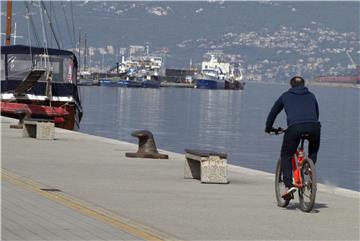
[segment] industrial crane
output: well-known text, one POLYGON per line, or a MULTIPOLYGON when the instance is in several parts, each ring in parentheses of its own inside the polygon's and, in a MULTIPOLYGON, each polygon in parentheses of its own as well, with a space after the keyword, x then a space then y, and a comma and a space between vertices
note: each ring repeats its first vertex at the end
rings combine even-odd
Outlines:
POLYGON ((353 59, 349 52, 349 50, 347 50, 346 53, 351 63, 351 65, 348 65, 348 68, 352 69, 356 69, 357 65, 353 59))

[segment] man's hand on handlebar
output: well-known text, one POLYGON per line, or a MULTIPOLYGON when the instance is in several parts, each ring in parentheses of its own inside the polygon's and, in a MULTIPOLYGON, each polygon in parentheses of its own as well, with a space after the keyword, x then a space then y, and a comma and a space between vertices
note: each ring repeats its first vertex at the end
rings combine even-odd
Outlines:
POLYGON ((276 128, 272 127, 266 127, 265 130, 265 132, 269 134, 274 133, 276 135, 280 134, 286 131, 284 130, 286 129, 284 129, 280 127, 276 128))

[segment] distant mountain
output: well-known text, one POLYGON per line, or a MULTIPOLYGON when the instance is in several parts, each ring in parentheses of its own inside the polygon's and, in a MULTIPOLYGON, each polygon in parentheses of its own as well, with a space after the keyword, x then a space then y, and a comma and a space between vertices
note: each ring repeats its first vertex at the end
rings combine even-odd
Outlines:
MULTIPOLYGON (((131 45, 150 45, 150 51, 164 54, 167 67, 187 67, 190 60, 194 63, 200 63, 205 53, 214 50, 222 50, 230 60, 240 64, 252 80, 283 79, 295 73, 300 73, 310 78, 320 74, 340 73, 346 71, 350 62, 346 50, 359 62, 360 53, 359 20, 360 2, 274 2, 270 1, 250 2, 226 2, 222 1, 196 2, 189 1, 177 2, 172 1, 124 2, 66 1, 68 2, 45 2, 51 16, 53 25, 64 48, 72 49, 78 40, 78 29, 81 28, 82 34, 87 33, 87 40, 92 52, 91 60, 93 65, 102 65, 103 56, 105 67, 114 64, 119 57, 119 51, 131 45), (73 12, 75 37, 73 31, 71 10, 73 12)), ((14 2, 15 21, 17 22, 17 35, 28 36, 18 40, 18 44, 29 41, 28 32, 27 13, 24 2, 14 2)), ((39 9, 34 3, 30 8, 31 15, 37 27, 38 36, 42 36, 39 9)), ((1 2, 2 10, 2 31, 4 28, 6 2, 1 2)), ((48 43, 54 46, 55 42, 50 36, 50 30, 47 25, 48 43)), ((31 42, 35 45, 35 37, 31 36, 31 42)))

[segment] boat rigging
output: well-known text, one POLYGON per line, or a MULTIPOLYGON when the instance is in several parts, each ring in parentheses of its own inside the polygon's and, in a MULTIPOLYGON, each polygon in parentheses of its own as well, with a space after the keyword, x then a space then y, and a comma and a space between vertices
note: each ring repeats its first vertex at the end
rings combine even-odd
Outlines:
MULTIPOLYGON (((31 46, 30 30, 30 24, 35 27, 32 17, 30 4, 25 1, 25 6, 28 16, 29 46, 21 45, 11 45, 11 16, 12 5, 11 0, 7 0, 10 7, 7 12, 7 31, 5 46, 1 46, 1 77, 1 96, 0 100, 1 108, 1 114, 10 117, 16 118, 19 110, 26 111, 34 118, 50 119, 54 121, 56 126, 67 129, 78 129, 82 114, 82 108, 77 86, 77 58, 73 52, 61 49, 62 44, 58 39, 55 33, 55 27, 51 22, 51 18, 44 2, 40 0, 38 4, 42 30, 43 46, 35 47, 31 46), (56 43, 57 49, 49 48, 48 38, 45 26, 44 12, 50 26, 52 36, 56 43), (10 42, 8 46, 8 39, 10 42)), ((42 45, 35 28, 33 28, 32 32, 38 44, 42 45)))

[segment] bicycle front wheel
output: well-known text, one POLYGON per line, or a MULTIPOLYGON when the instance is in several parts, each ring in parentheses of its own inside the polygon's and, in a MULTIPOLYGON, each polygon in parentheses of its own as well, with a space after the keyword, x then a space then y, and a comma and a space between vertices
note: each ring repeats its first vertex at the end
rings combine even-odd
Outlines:
POLYGON ((301 169, 301 175, 303 183, 303 187, 299 189, 299 197, 300 207, 302 211, 306 212, 310 212, 313 208, 314 207, 317 188, 316 173, 315 166, 313 162, 310 158, 306 157, 302 162, 301 169))
POLYGON ((277 202, 277 205, 281 207, 285 207, 289 205, 290 200, 286 200, 282 198, 282 193, 284 193, 286 187, 283 181, 283 176, 281 166, 281 160, 280 158, 277 162, 275 176, 275 194, 277 202))

